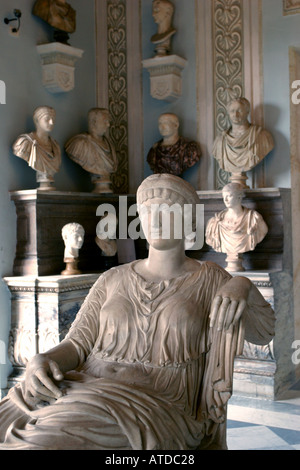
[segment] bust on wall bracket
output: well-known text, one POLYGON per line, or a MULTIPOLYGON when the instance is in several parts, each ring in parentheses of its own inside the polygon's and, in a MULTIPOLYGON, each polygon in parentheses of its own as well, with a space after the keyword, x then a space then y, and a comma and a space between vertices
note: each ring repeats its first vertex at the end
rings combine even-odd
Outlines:
POLYGON ((176 55, 172 54, 172 48, 171 46, 173 37, 176 33, 176 29, 173 26, 172 22, 175 8, 172 2, 168 0, 153 0, 152 7, 152 15, 154 20, 157 25, 157 32, 151 37, 151 41, 155 48, 155 57, 143 61, 143 66, 150 72, 150 78, 151 96, 156 99, 170 101, 175 100, 181 96, 182 92, 182 81, 181 74, 186 64, 186 60, 176 55))
POLYGON ((52 43, 37 45, 37 51, 40 56, 42 65, 42 79, 44 87, 51 93, 57 93, 68 92, 74 89, 75 85, 75 62, 82 57, 84 51, 59 42, 54 42, 52 43))

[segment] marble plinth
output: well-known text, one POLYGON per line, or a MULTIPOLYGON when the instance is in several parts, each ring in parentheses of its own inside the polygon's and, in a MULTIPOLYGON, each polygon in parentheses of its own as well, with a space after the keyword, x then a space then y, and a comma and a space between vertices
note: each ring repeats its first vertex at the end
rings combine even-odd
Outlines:
MULTIPOLYGON (((236 395, 274 400, 276 397, 276 379, 277 369, 276 360, 274 354, 274 344, 277 340, 276 333, 274 340, 269 344, 265 346, 253 345, 245 340, 243 354, 235 359, 234 368, 233 393, 236 395)), ((270 272, 230 272, 234 276, 244 276, 250 279, 252 283, 256 286, 264 297, 271 305, 274 309, 274 299, 275 295, 270 272)), ((276 275, 275 271, 272 275, 276 275)))
POLYGON ((167 55, 165 56, 157 56, 143 61, 143 66, 149 71, 150 77, 150 92, 152 97, 159 100, 164 100, 170 102, 177 100, 182 94, 182 72, 187 64, 187 60, 176 55, 167 55))
POLYGON ((8 357, 13 366, 13 373, 8 379, 8 388, 22 379, 26 364, 31 357, 37 353, 44 352, 57 345, 65 336, 90 289, 101 274, 84 274, 86 275, 62 276, 53 276, 37 277, 33 276, 11 277, 3 278, 11 294, 11 326, 8 350, 8 357))
POLYGON ((38 54, 40 55, 42 67, 42 78, 44 87, 51 93, 59 93, 68 92, 74 89, 75 85, 75 62, 82 57, 84 51, 59 42, 53 42, 51 43, 38 45, 37 48, 38 54))

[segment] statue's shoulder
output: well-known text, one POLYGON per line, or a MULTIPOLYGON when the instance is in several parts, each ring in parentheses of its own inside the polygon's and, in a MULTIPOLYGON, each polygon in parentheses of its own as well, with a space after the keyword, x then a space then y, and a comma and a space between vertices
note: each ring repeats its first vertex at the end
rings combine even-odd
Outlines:
POLYGON ((28 134, 23 134, 19 135, 13 144, 13 150, 15 154, 19 156, 19 154, 27 153, 31 151, 32 146, 34 142, 34 136, 33 132, 28 134))
POLYGON ((213 275, 217 276, 221 276, 227 279, 231 279, 231 275, 222 267, 216 263, 211 261, 203 261, 202 263, 205 270, 213 275))

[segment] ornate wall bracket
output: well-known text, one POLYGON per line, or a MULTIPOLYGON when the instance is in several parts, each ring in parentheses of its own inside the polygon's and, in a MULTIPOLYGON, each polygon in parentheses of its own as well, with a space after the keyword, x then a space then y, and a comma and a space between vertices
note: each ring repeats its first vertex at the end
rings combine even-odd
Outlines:
POLYGON ((84 51, 58 42, 54 42, 52 43, 37 45, 37 51, 40 56, 42 65, 42 79, 44 87, 51 93, 59 93, 71 91, 75 86, 75 62, 82 57, 84 51))
POLYGON ((168 56, 158 57, 147 59, 143 61, 143 67, 149 71, 150 75, 150 91, 153 98, 160 100, 173 101, 179 98, 182 94, 182 72, 186 65, 187 60, 176 55, 170 55, 168 56))

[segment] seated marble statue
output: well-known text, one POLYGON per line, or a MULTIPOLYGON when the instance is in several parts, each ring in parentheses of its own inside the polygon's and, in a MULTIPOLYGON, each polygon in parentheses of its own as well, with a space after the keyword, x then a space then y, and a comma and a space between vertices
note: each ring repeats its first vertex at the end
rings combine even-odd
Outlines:
POLYGON ((32 14, 40 18, 54 28, 60 31, 68 33, 74 33, 76 29, 76 11, 64 0, 37 0, 33 7, 32 14))
POLYGON ((268 231, 268 227, 262 217, 257 211, 247 208, 242 205, 242 200, 244 196, 244 191, 243 186, 237 183, 230 183, 222 189, 223 200, 226 208, 208 221, 206 229, 206 243, 211 246, 217 252, 226 253, 228 256, 227 261, 232 266, 226 265, 230 270, 243 270, 241 261, 242 257, 237 255, 254 250, 257 244, 261 242, 265 237, 268 231))
MULTIPOLYGON (((233 357, 242 351, 244 337, 252 343, 268 344, 274 336, 274 312, 255 286, 246 278, 240 276, 234 277, 212 262, 200 262, 185 255, 185 237, 175 237, 176 228, 172 220, 178 220, 172 206, 180 207, 185 218, 185 204, 194 206, 200 202, 194 188, 182 179, 172 175, 151 175, 142 182, 137 191, 137 203, 141 221, 149 246, 149 257, 107 270, 102 274, 91 289, 67 335, 61 343, 48 352, 34 356, 27 365, 25 381, 11 389, 0 405, 0 449, 103 450, 167 450, 226 449, 226 404, 232 393, 233 357), (163 217, 168 217, 171 225, 169 237, 163 237, 163 217), (152 216, 161 207, 161 217, 152 216)), ((193 231, 197 224, 195 214, 188 225, 193 231)))
POLYGON ((174 6, 172 2, 168 0, 154 0, 152 6, 152 15, 155 22, 158 26, 157 33, 151 37, 151 41, 156 47, 156 57, 164 56, 170 53, 171 49, 171 41, 173 36, 176 32, 172 24, 172 21, 174 13, 174 6))
POLYGON ((48 106, 41 106, 36 108, 33 114, 33 119, 36 129, 34 132, 20 135, 13 144, 13 153, 27 162, 29 166, 37 172, 37 181, 41 183, 41 186, 47 183, 51 186, 54 180, 54 175, 59 171, 61 164, 61 151, 59 145, 49 134, 53 129, 55 122, 56 114, 54 109, 48 106))
POLYGON ((201 154, 200 146, 197 142, 191 141, 179 135, 179 120, 176 114, 169 113, 165 113, 160 116, 158 122, 159 132, 163 138, 152 146, 147 156, 147 161, 151 169, 155 173, 166 173, 181 176, 187 169, 192 167, 200 160, 201 154))
POLYGON ((88 132, 77 135, 73 137, 66 143, 65 148, 66 152, 71 159, 78 164, 85 170, 91 174, 92 181, 95 186, 94 192, 111 192, 111 174, 117 171, 118 162, 114 146, 106 134, 110 126, 110 118, 108 110, 103 108, 92 108, 88 114, 88 132))
POLYGON ((229 129, 223 132, 215 139, 212 152, 213 156, 217 161, 221 169, 233 174, 237 174, 244 173, 250 170, 260 163, 265 157, 273 149, 274 145, 273 139, 270 133, 261 127, 249 123, 248 118, 250 110, 250 104, 248 100, 244 98, 231 100, 227 106, 227 110, 231 125, 229 129))
POLYGON ((60 274, 66 275, 79 274, 80 272, 77 268, 79 257, 79 251, 83 244, 84 240, 85 232, 84 228, 80 224, 73 222, 65 225, 62 229, 62 237, 65 245, 64 256, 64 261, 67 265, 65 270, 60 274))

